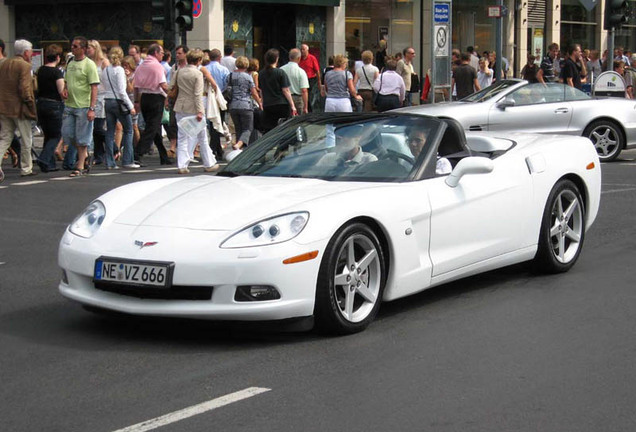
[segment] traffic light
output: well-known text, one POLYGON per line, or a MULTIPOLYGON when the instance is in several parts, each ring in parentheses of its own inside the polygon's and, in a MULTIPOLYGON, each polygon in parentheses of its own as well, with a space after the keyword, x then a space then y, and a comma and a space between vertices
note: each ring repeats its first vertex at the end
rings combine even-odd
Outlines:
POLYGON ((173 0, 152 0, 152 7, 153 11, 152 22, 157 23, 163 25, 164 30, 169 31, 174 30, 174 22, 173 13, 174 11, 173 0))
POLYGON ((193 28, 193 0, 177 0, 175 4, 176 12, 176 16, 175 21, 179 26, 180 31, 191 31, 193 28))
POLYGON ((624 24, 628 22, 627 12, 628 2, 625 0, 605 0, 605 9, 604 30, 610 30, 613 28, 618 29, 624 24))

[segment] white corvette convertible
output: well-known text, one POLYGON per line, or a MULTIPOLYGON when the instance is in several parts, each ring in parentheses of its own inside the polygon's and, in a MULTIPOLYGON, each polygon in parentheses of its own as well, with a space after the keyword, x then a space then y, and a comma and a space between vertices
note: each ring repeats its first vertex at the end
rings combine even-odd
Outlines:
POLYGON ((351 333, 365 329, 377 314, 381 302, 404 297, 452 280, 531 259, 541 271, 562 272, 571 269, 581 252, 585 234, 598 213, 602 175, 596 150, 588 138, 479 132, 466 135, 456 121, 411 114, 389 113, 364 115, 318 114, 300 117, 283 124, 241 154, 218 174, 144 181, 120 187, 96 199, 68 227, 59 245, 59 264, 64 271, 59 287, 62 294, 88 308, 140 315, 182 317, 236 321, 297 321, 334 333, 351 333))

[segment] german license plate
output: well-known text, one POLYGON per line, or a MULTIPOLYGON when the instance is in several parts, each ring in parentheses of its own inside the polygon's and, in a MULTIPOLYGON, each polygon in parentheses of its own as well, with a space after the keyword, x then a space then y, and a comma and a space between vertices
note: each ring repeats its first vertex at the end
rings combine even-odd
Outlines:
POLYGON ((94 276, 94 281, 99 282, 110 282, 123 284, 162 287, 166 288, 171 286, 172 270, 175 264, 167 262, 151 262, 137 261, 113 258, 101 257, 95 261, 94 276))

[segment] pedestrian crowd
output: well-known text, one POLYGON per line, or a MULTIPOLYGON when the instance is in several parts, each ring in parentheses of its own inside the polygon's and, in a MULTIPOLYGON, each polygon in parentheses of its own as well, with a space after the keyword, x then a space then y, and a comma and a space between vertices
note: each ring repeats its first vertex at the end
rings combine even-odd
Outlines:
MULTIPOLYGON (((74 177, 86 176, 94 165, 102 165, 109 170, 141 168, 154 142, 162 165, 175 165, 179 174, 189 174, 189 165, 200 157, 206 172, 218 170, 217 161, 224 157, 229 160, 259 137, 290 117, 315 111, 336 112, 381 112, 413 104, 413 93, 427 101, 431 83, 427 75, 422 81, 414 69, 415 50, 410 46, 392 56, 387 53, 386 41, 382 40, 377 52, 363 51, 358 62, 341 55, 331 56, 324 70, 306 43, 287 52, 289 62, 279 67, 280 53, 276 48, 265 52, 262 69, 258 59, 236 56, 231 46, 220 49, 189 49, 185 44, 176 47, 174 57, 158 43, 143 49, 131 43, 126 56, 120 46, 113 46, 106 50, 97 41, 78 36, 72 40, 69 54, 65 55, 61 46, 54 44, 45 47, 42 65, 34 74, 31 69, 32 43, 22 39, 15 41, 13 58, 5 58, 5 44, 0 39, 0 155, 20 166, 21 176, 35 176, 34 163, 44 172, 58 171, 57 162, 74 177), (32 132, 36 120, 44 136, 43 150, 38 155, 32 148, 32 132), (170 144, 164 147, 164 132, 170 144)), ((573 45, 562 54, 557 43, 551 43, 543 60, 529 55, 519 77, 532 82, 563 82, 577 88, 594 81, 607 65, 607 54, 573 45)), ((495 79, 496 54, 492 51, 479 54, 472 45, 464 52, 452 50, 451 99, 461 99, 492 84, 495 79)), ((612 66, 625 80, 628 98, 633 98, 633 84, 636 80, 636 55, 617 47, 612 66)), ((502 75, 506 79, 510 68, 508 59, 501 58, 502 75)), ((5 178, 0 167, 0 182, 5 178)))

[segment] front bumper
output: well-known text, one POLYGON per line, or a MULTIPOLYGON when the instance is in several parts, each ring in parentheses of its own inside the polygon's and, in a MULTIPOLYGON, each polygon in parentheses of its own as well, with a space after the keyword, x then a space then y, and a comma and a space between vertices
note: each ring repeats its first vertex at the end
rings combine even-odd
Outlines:
POLYGON ((66 272, 67 280, 58 285, 62 295, 81 304, 128 314, 220 320, 269 321, 309 316, 313 314, 317 278, 326 240, 306 245, 301 245, 293 241, 262 247, 234 249, 221 249, 217 246, 231 233, 218 231, 201 231, 173 228, 153 228, 122 225, 111 225, 90 239, 83 239, 72 234, 67 230, 60 243, 58 257, 59 266, 66 272), (210 300, 166 300, 139 298, 129 295, 118 294, 97 289, 93 281, 95 259, 104 255, 113 257, 143 261, 167 261, 174 262, 172 285, 183 287, 213 287, 210 300), (234 299, 237 287, 242 285, 267 285, 275 287, 282 297, 277 300, 239 302, 234 299), (305 253, 316 249, 320 252, 315 259, 294 264, 283 264, 284 259, 305 253), (141 248, 135 245, 135 240, 157 243, 153 246, 141 248))

